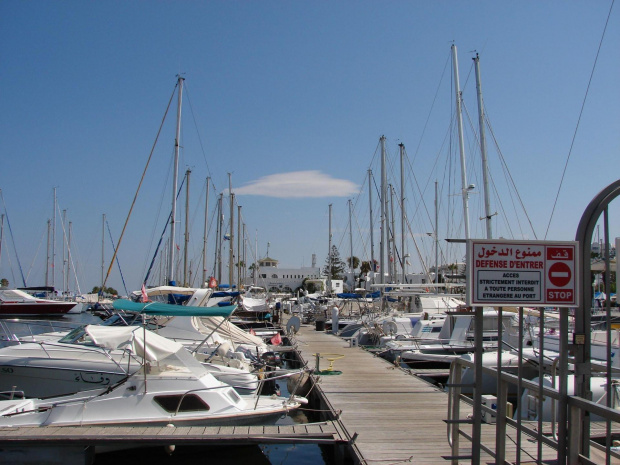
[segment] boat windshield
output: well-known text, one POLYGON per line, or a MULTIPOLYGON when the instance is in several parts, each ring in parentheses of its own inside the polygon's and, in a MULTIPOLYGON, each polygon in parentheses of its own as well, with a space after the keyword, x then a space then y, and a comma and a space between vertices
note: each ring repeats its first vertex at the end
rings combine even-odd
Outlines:
POLYGON ((74 329, 58 341, 59 343, 72 344, 95 345, 90 336, 85 330, 86 326, 85 325, 74 329))

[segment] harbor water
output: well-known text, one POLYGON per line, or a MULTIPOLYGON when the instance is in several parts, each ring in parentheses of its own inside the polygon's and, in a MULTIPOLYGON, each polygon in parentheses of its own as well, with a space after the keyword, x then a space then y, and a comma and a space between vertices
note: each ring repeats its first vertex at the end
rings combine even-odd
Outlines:
MULTIPOLYGON (((216 463, 220 465, 238 464, 309 465, 330 464, 331 450, 324 451, 320 446, 313 444, 260 444, 258 445, 210 447, 188 446, 177 446, 170 456, 163 447, 153 447, 100 454, 95 455, 94 465, 118 465, 142 463, 148 463, 152 465, 175 464, 185 464, 189 465, 207 463, 216 463)), ((99 323, 103 320, 89 312, 78 314, 69 314, 61 317, 49 318, 50 322, 56 325, 95 324, 99 323)), ((306 415, 301 411, 292 416, 287 416, 279 419, 277 423, 285 425, 308 422, 306 415)), ((279 384, 282 396, 288 396, 286 381, 279 384)))

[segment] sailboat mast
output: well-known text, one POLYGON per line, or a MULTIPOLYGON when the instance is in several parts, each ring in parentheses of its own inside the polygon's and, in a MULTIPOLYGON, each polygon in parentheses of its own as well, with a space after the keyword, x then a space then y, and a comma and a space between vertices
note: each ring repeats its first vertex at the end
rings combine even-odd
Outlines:
POLYGON ((327 287, 327 291, 330 295, 332 291, 332 231, 332 204, 329 204, 329 228, 328 235, 329 233, 328 246, 328 266, 327 287))
POLYGON ((241 272, 241 264, 243 260, 242 258, 241 245, 241 212, 242 206, 238 205, 237 208, 237 260, 238 264, 237 269, 237 282, 239 289, 241 286, 241 280, 242 279, 241 272))
POLYGON ((221 251, 222 245, 223 214, 222 211, 223 195, 221 192, 218 199, 218 225, 217 248, 216 252, 217 270, 217 280, 221 285, 222 273, 222 255, 221 251))
POLYGON ((208 211, 209 199, 210 181, 210 177, 206 177, 206 191, 204 223, 203 242, 202 279, 202 287, 207 287, 207 252, 208 230, 208 211))
MULTIPOLYGON (((438 223, 439 219, 438 212, 439 208, 438 193, 438 183, 439 182, 435 181, 435 230, 434 234, 435 246, 435 284, 439 284, 439 263, 438 230, 438 223)), ((439 290, 438 285, 435 288, 435 294, 438 294, 439 290)))
POLYGON ((405 198, 404 194, 405 190, 404 165, 405 149, 403 143, 399 144, 400 150, 400 169, 401 177, 400 181, 401 221, 401 260, 402 276, 401 283, 406 283, 406 262, 405 239, 405 227, 406 219, 405 198))
POLYGON ((57 202, 56 193, 56 187, 54 187, 53 192, 53 202, 52 237, 52 264, 51 262, 52 273, 51 286, 55 288, 55 258, 56 254, 55 249, 55 244, 56 222, 56 206, 57 202))
POLYGON ((181 118, 182 94, 184 78, 178 75, 178 94, 177 117, 175 144, 175 148, 172 189, 172 204, 170 224, 170 241, 169 248, 168 271, 168 277, 169 285, 175 285, 174 273, 175 239, 176 217, 176 197, 178 182, 178 169, 180 140, 181 118))
POLYGON ((462 194, 464 217, 465 239, 469 239, 470 237, 469 217, 468 204, 469 189, 467 184, 466 167, 464 142, 462 114, 462 95, 460 89, 458 66, 457 50, 456 45, 452 44, 452 53, 454 76, 454 82, 456 98, 456 104, 457 120, 461 167, 462 194))
POLYGON ((394 198, 394 186, 390 184, 389 186, 390 194, 390 227, 388 244, 392 244, 389 248, 389 268, 390 282, 393 283, 395 282, 396 256, 397 254, 395 238, 395 221, 394 198))
POLYGON ((374 237, 373 218, 372 199, 372 170, 369 169, 368 172, 369 200, 369 208, 370 238, 371 256, 371 260, 370 267, 374 277, 375 268, 374 237))
POLYGON ((259 265, 258 248, 258 233, 256 230, 255 237, 255 265, 253 275, 253 282, 254 286, 257 286, 258 280, 259 265))
POLYGON ((63 233, 62 248, 61 247, 62 255, 62 274, 61 272, 62 280, 62 290, 64 294, 67 290, 68 284, 68 275, 66 271, 67 267, 67 262, 65 252, 65 246, 67 237, 66 234, 66 226, 67 210, 63 208, 62 219, 62 229, 63 233))
POLYGON ((488 178, 488 164, 486 142, 484 118, 485 119, 484 109, 481 86, 479 56, 477 53, 475 58, 473 58, 475 66, 476 85, 478 105, 479 121, 479 130, 480 146, 482 162, 483 187, 484 193, 485 215, 487 239, 492 239, 492 224, 491 220, 493 215, 491 212, 489 187, 488 178))
POLYGON ((386 160, 385 140, 385 136, 382 135, 380 139, 381 147, 381 224, 380 255, 380 264, 379 268, 380 276, 380 284, 384 284, 385 266, 385 253, 387 232, 386 229, 386 221, 387 183, 386 160))
POLYGON ((234 195, 232 192, 232 186, 231 173, 228 173, 229 179, 229 188, 230 210, 230 223, 229 230, 230 228, 229 241, 229 283, 232 290, 234 282, 234 217, 234 195))
POLYGON ((353 288, 350 290, 353 291, 354 289, 355 275, 353 259, 353 241, 352 236, 353 238, 352 231, 352 203, 351 199, 348 200, 349 210, 349 227, 350 257, 349 262, 351 274, 352 284, 353 288))
POLYGON ((188 257, 189 235, 189 204, 190 184, 190 180, 191 170, 187 168, 186 173, 186 186, 185 219, 185 225, 184 248, 184 266, 183 281, 183 285, 187 287, 188 285, 188 257))
POLYGON ((51 221, 49 218, 47 221, 47 239, 46 258, 45 281, 45 286, 48 287, 49 285, 49 277, 50 255, 50 245, 51 225, 51 221))
POLYGON ((102 216, 102 233, 101 256, 101 284, 100 295, 103 295, 104 278, 105 258, 105 226, 106 216, 104 213, 102 216))

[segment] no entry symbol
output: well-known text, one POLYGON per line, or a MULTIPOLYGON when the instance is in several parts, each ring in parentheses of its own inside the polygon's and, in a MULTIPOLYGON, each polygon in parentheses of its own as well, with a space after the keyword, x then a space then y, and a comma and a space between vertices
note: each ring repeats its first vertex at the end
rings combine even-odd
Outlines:
POLYGON ((562 262, 557 262, 550 266, 548 272, 548 276, 549 280, 554 286, 559 287, 564 287, 570 282, 572 277, 572 273, 570 267, 566 263, 562 262))

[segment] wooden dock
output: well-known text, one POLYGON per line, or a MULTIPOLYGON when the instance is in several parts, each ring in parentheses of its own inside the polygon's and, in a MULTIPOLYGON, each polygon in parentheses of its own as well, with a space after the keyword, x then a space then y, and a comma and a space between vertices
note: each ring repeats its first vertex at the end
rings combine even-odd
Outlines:
POLYGON ((27 447, 36 446, 123 446, 139 444, 144 445, 232 445, 278 443, 300 444, 307 443, 333 445, 344 440, 338 425, 328 421, 310 424, 262 426, 192 427, 149 427, 105 427, 95 426, 55 427, 51 426, 39 427, 12 427, 0 429, 0 447, 15 446, 27 447))
POLYGON ((177 446, 233 446, 267 444, 315 444, 334 447, 334 456, 342 456, 346 440, 339 424, 335 422, 328 421, 309 424, 263 426, 191 427, 98 427, 92 426, 58 427, 49 426, 39 427, 0 428, 0 464, 25 464, 56 463, 66 465, 90 463, 94 459, 95 448, 131 448, 149 446, 159 446, 172 449, 177 446))
MULTIPOLYGON (((311 325, 303 325, 295 338, 300 355, 310 368, 316 368, 316 353, 321 354, 319 361, 319 371, 327 370, 331 360, 334 369, 342 374, 319 376, 315 387, 323 398, 324 408, 335 411, 350 444, 349 451, 355 464, 384 465, 400 463, 435 464, 449 465, 452 452, 447 438, 448 396, 443 390, 359 347, 351 346, 349 342, 331 334, 316 330, 311 325)), ((521 456, 523 463, 530 463, 531 457, 537 457, 537 443, 523 436, 521 456)), ((491 425, 482 424, 482 442, 495 448, 495 428, 491 425)), ((459 456, 467 457, 471 452, 470 443, 461 437, 459 456)), ((556 456, 556 452, 545 446, 543 452, 546 462, 550 464, 556 456)), ((506 449, 507 461, 516 456, 516 447, 508 442, 506 449)), ((481 463, 494 463, 494 459, 482 451, 481 463)), ((461 407, 461 418, 466 418, 472 411, 465 406, 461 407)), ((459 463, 470 463, 469 459, 463 458, 459 463)), ((460 429, 467 431, 468 425, 464 424, 460 429)), ((513 429, 508 435, 515 434, 513 429)))

